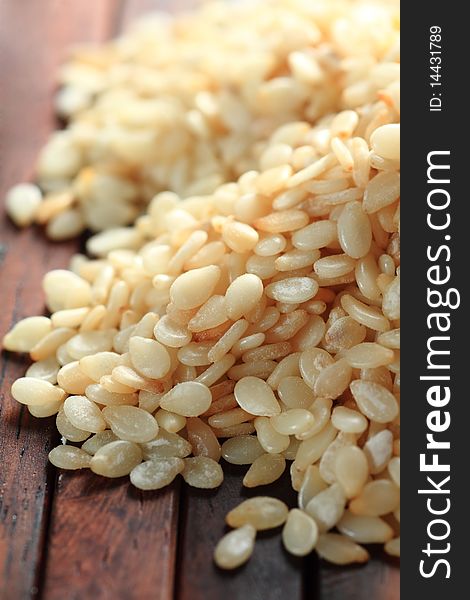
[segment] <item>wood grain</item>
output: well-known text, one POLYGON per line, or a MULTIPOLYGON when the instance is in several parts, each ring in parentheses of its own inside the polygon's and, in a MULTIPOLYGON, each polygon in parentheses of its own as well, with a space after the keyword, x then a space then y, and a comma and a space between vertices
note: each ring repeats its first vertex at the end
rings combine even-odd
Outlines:
MULTIPOLYGON (((31 178, 37 153, 53 126, 52 95, 57 67, 64 56, 66 46, 79 40, 97 40, 106 35, 110 20, 110 9, 115 2, 87 0, 72 2, 61 0, 1 0, 0 5, 0 144, 0 197, 11 184, 31 178)), ((51 422, 40 422, 11 400, 9 392, 12 381, 23 374, 28 361, 3 354, 0 379, 0 598, 19 600, 36 595, 50 495, 50 473, 46 463, 53 429, 51 422)), ((15 322, 26 315, 41 314, 43 307, 41 280, 44 273, 52 268, 65 267, 77 243, 56 245, 46 242, 41 232, 31 230, 19 232, 4 217, 0 214, 1 240, 0 256, 2 281, 1 290, 0 336, 15 322)))
MULTIPOLYGON (((130 486, 128 478, 111 481, 98 477, 90 472, 77 474, 65 472, 59 476, 52 509, 43 587, 43 598, 47 600, 86 600, 91 597, 97 600, 117 599, 121 600, 169 600, 173 597, 174 573, 178 525, 178 483, 159 493, 142 493, 130 486)), ((122 30, 135 17, 148 7, 144 3, 129 0, 121 6, 117 29, 122 30)))
POLYGON ((159 492, 140 492, 129 485, 128 478, 108 480, 85 473, 67 473, 59 476, 54 506, 43 592, 44 600, 87 600, 91 598, 98 600, 169 600, 172 596, 174 575, 173 568, 176 551, 177 509, 175 501, 178 483, 159 492))
POLYGON ((323 561, 320 562, 320 572, 317 590, 321 600, 362 600, 366 599, 375 600, 400 600, 400 581, 399 562, 376 550, 371 559, 366 565, 346 568, 333 566, 323 561))
POLYGON ((256 495, 270 495, 283 499, 290 507, 296 503, 295 492, 291 489, 289 473, 285 473, 281 480, 272 485, 250 490, 242 487, 242 478, 248 467, 237 467, 224 462, 225 481, 217 491, 208 491, 185 487, 183 493, 181 528, 177 574, 177 600, 219 600, 223 598, 235 600, 248 598, 252 600, 302 600, 304 586, 303 577, 304 561, 290 556, 283 549, 279 529, 258 534, 254 554, 247 564, 232 572, 225 572, 217 568, 211 560, 216 543, 228 529, 225 525, 225 514, 246 498, 256 495))

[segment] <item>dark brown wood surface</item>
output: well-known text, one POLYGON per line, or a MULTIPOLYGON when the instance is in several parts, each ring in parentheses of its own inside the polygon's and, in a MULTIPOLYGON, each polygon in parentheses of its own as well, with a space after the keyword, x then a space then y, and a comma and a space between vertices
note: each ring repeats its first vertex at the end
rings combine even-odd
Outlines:
MULTIPOLYGON (((53 419, 37 420, 10 399, 9 389, 13 380, 24 373, 28 360, 3 353, 0 361, 0 599, 85 600, 172 600, 273 600, 288 598, 294 600, 398 600, 399 567, 379 554, 365 568, 337 568, 320 563, 314 556, 302 560, 289 557, 282 548, 278 531, 260 535, 252 561, 234 573, 223 573, 212 564, 213 546, 225 530, 223 519, 226 512, 251 493, 241 487, 241 468, 228 466, 225 484, 216 492, 199 491, 176 484, 164 491, 144 494, 132 489, 125 480, 106 481, 87 473, 59 474, 47 464, 47 452, 57 440, 53 419)), ((56 70, 71 42, 106 40, 143 12, 163 9, 175 11, 194 6, 198 0, 0 0, 0 198, 11 184, 32 178, 36 154, 55 125, 52 104, 56 70)), ((36 229, 18 230, 0 213, 0 304, 0 337, 20 318, 44 311, 41 290, 42 275, 52 268, 64 267, 79 243, 51 244, 36 229)), ((294 498, 286 475, 281 485, 267 486, 266 493, 280 494, 292 505, 294 498)))
POLYGON ((324 600, 399 600, 400 594, 399 565, 398 561, 387 556, 380 551, 372 551, 372 559, 364 566, 356 566, 345 568, 332 565, 321 562, 318 575, 317 588, 317 595, 308 599, 318 598, 324 600))
POLYGON ((292 557, 282 547, 279 529, 258 534, 254 553, 249 562, 234 573, 221 571, 212 563, 211 556, 215 545, 222 535, 229 530, 224 521, 226 513, 241 501, 249 497, 264 494, 281 498, 290 505, 295 505, 296 495, 291 487, 289 473, 285 473, 281 481, 262 488, 248 489, 242 487, 242 479, 247 467, 238 467, 224 462, 225 477, 223 486, 217 491, 201 490, 185 487, 182 491, 177 591, 177 600, 207 600, 234 599, 267 600, 267 593, 269 589, 269 600, 301 600, 304 596, 304 569, 311 568, 310 561, 292 557))
MULTIPOLYGON (((77 474, 65 472, 58 477, 52 506, 43 589, 43 597, 48 600, 118 599, 165 600, 173 597, 178 521, 178 483, 160 492, 143 493, 130 486, 128 478, 108 481, 96 477, 90 472, 77 474)), ((111 17, 116 33, 126 27, 132 19, 152 8, 164 8, 169 2, 146 2, 131 0, 119 5, 111 17)))
POLYGON ((174 571, 178 522, 177 489, 178 483, 158 492, 143 493, 130 486, 127 478, 105 481, 88 473, 59 474, 54 498, 43 588, 43 597, 48 600, 61 600, 110 599, 135 600, 169 599, 173 597, 174 571))
MULTIPOLYGON (((112 2, 88 0, 73 1, 1 0, 0 8, 0 197, 11 184, 29 179, 32 174, 37 153, 53 126, 52 97, 55 73, 67 46, 74 41, 102 39, 109 31, 112 2)), ((0 436, 0 596, 8 600, 20 600, 34 596, 37 592, 44 557, 43 552, 51 495, 52 471, 47 465, 47 454, 53 437, 53 421, 45 422, 33 418, 10 398, 9 391, 12 381, 23 374, 27 363, 25 359, 3 355, 1 365, 0 436)), ((3 211, 0 220, 1 299, 0 336, 22 317, 40 313, 44 310, 41 290, 41 280, 44 273, 52 268, 65 267, 76 243, 56 245, 45 242, 40 232, 31 230, 19 232, 4 218, 3 211)))

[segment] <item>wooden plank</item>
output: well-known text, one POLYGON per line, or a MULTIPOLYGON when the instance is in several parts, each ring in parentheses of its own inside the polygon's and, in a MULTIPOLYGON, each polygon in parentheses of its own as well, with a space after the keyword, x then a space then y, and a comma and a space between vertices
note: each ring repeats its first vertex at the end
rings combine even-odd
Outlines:
MULTIPOLYGON (((52 99, 57 65, 63 57, 66 46, 79 40, 96 40, 104 36, 109 20, 109 10, 114 0, 95 1, 66 2, 59 0, 0 0, 0 104, 2 113, 0 121, 0 198, 12 184, 30 178, 38 151, 53 126, 52 99)), ((0 375, 0 598, 20 600, 36 595, 38 584, 38 573, 42 559, 42 549, 50 497, 50 479, 46 460, 54 424, 35 419, 11 399, 9 392, 12 381, 23 374, 27 363, 26 359, 3 354, 0 375)), ((0 218, 0 258, 2 273, 0 327, 0 337, 21 317, 43 312, 43 298, 40 290, 42 276, 48 270, 66 265, 77 243, 57 244, 47 243, 40 232, 31 230, 20 232, 4 218, 3 209, 0 218)))
MULTIPOLYGON (((47 600, 78 599, 112 599, 167 600, 173 597, 174 573, 178 523, 178 484, 156 493, 142 493, 130 486, 128 478, 110 481, 88 473, 66 473, 60 474, 53 504, 43 590, 43 597, 47 600)), ((119 24, 120 29, 124 28, 132 18, 146 8, 142 3, 128 0, 123 7, 119 24)))
POLYGON ((372 553, 372 558, 366 565, 354 567, 337 567, 321 561, 320 568, 320 577, 317 584, 318 596, 311 596, 311 598, 317 597, 323 600, 361 600, 367 598, 374 600, 400 600, 400 574, 398 561, 387 556, 381 552, 377 551, 372 553))
POLYGON ((180 521, 181 527, 179 553, 179 559, 177 567, 177 600, 235 600, 247 598, 251 600, 300 600, 303 596, 303 572, 306 565, 304 560, 289 556, 282 546, 280 529, 264 532, 258 535, 253 556, 247 564, 232 572, 224 572, 213 565, 212 556, 216 543, 225 532, 229 530, 225 525, 225 515, 232 508, 248 497, 259 495, 271 495, 282 499, 292 507, 296 502, 296 495, 291 487, 289 473, 285 473, 281 480, 268 486, 250 490, 242 487, 242 478, 248 467, 238 467, 224 463, 225 480, 221 488, 215 491, 199 490, 187 487, 183 491, 183 517, 180 521))
POLYGON ((254 555, 245 566, 233 572, 223 572, 212 564, 212 554, 217 541, 229 529, 223 525, 226 513, 244 499, 254 495, 271 495, 281 498, 290 506, 296 506, 296 494, 291 488, 288 474, 275 484, 254 490, 242 490, 241 485, 242 475, 247 469, 224 464, 225 478, 223 486, 215 492, 199 490, 187 487, 183 489, 179 558, 177 569, 177 600, 218 600, 225 597, 229 600, 236 600, 248 597, 255 600, 273 599, 338 600, 364 600, 368 598, 375 600, 400 600, 400 583, 399 562, 373 549, 369 564, 358 566, 338 567, 319 560, 314 553, 303 560, 295 559, 284 551, 281 544, 279 530, 259 535, 256 543, 254 555))
POLYGON ((42 597, 46 600, 128 599, 149 600, 168 600, 172 597, 174 556, 176 551, 177 507, 175 501, 177 484, 157 492, 142 493, 129 485, 128 477, 110 481, 86 473, 60 474, 54 503, 47 564, 42 597))

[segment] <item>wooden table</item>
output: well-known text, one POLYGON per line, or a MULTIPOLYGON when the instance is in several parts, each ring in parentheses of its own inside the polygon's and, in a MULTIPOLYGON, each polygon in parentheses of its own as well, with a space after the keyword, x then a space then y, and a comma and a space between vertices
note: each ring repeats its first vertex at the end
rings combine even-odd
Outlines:
MULTIPOLYGON (((12 400, 9 391, 12 381, 23 374, 28 361, 24 358, 3 354, 0 369, 0 600, 39 598, 46 600, 223 600, 296 600, 305 599, 340 600, 398 600, 398 567, 378 554, 366 567, 338 569, 321 563, 313 556, 303 560, 290 558, 281 547, 279 532, 260 535, 252 561, 235 573, 222 573, 214 567, 211 559, 214 545, 224 531, 223 520, 226 510, 251 493, 242 489, 240 469, 230 466, 224 485, 216 493, 189 489, 176 484, 160 492, 142 493, 129 486, 126 480, 106 481, 89 473, 59 473, 46 461, 49 449, 58 442, 53 419, 37 420, 12 400)), ((113 36, 138 14, 153 8, 177 10, 191 5, 188 0, 0 0, 0 197, 14 183, 32 178, 36 154, 54 127, 52 104, 54 75, 70 42, 103 40, 113 36)), ((55 244, 47 242, 39 230, 18 231, 2 214, 0 218, 1 307, 0 336, 21 318, 44 312, 40 279, 49 269, 65 267, 78 242, 55 244)), ((282 483, 282 497, 295 503, 287 478, 282 483)))

